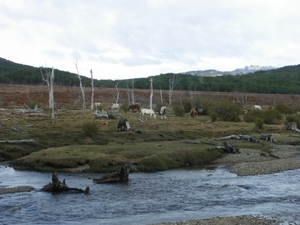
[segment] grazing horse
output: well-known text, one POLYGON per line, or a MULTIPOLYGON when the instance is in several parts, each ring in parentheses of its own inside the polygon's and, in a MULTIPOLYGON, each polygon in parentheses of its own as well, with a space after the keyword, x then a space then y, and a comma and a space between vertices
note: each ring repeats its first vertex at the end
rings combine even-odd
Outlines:
POLYGON ((262 110, 261 106, 257 105, 254 105, 254 109, 258 110, 262 110))
POLYGON ((128 110, 132 109, 130 110, 134 111, 135 110, 140 111, 140 106, 137 104, 133 104, 129 106, 128 110))
POLYGON ((128 120, 125 118, 121 118, 118 123, 117 130, 117 131, 128 130, 130 129, 130 126, 128 120))
POLYGON ((141 113, 140 114, 142 118, 144 115, 145 114, 149 114, 150 115, 150 119, 153 115, 154 119, 156 119, 156 115, 154 111, 152 110, 154 109, 141 109, 141 113))
POLYGON ((199 116, 201 116, 199 115, 203 113, 203 109, 200 107, 195 107, 191 109, 190 113, 192 117, 195 117, 196 115, 199 116))
POLYGON ((102 106, 102 102, 95 102, 94 104, 95 108, 102 106))
POLYGON ((162 106, 159 113, 160 113, 162 119, 166 119, 167 118, 166 115, 166 106, 162 106))
POLYGON ((118 103, 114 103, 111 108, 113 110, 119 110, 119 104, 118 103))

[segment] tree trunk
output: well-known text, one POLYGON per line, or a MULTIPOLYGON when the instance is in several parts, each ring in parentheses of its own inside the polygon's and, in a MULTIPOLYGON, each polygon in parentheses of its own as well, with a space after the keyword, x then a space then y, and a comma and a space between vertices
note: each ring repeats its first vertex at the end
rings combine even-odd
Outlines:
POLYGON ((132 79, 132 85, 131 92, 132 104, 134 105, 135 104, 134 91, 134 79, 132 79))
POLYGON ((80 84, 80 88, 82 93, 82 95, 83 109, 86 110, 85 97, 84 89, 82 83, 81 76, 80 78, 79 71, 77 65, 77 63, 75 63, 75 65, 77 72, 80 84))
POLYGON ((50 79, 50 91, 49 96, 50 102, 52 113, 52 120, 54 121, 55 116, 55 112, 54 107, 55 106, 54 99, 54 87, 53 89, 54 81, 54 70, 52 66, 52 71, 50 79))
POLYGON ((150 97, 150 109, 152 109, 152 105, 153 91, 153 78, 151 78, 150 81, 150 88, 151 92, 150 97))
POLYGON ((91 103, 91 110, 95 109, 94 108, 94 85, 93 74, 92 69, 90 70, 91 76, 91 82, 92 88, 91 103))

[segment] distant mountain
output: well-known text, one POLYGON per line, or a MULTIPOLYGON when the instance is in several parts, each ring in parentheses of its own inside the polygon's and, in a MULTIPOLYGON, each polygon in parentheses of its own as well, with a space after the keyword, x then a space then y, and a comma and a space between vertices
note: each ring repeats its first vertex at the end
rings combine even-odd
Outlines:
POLYGON ((246 66, 243 68, 238 68, 232 71, 220 71, 212 69, 210 70, 197 70, 180 73, 183 74, 187 74, 199 76, 211 76, 211 77, 227 75, 238 75, 252 73, 259 71, 264 71, 268 70, 277 69, 276 67, 268 66, 263 66, 253 65, 249 65, 251 66, 246 66))

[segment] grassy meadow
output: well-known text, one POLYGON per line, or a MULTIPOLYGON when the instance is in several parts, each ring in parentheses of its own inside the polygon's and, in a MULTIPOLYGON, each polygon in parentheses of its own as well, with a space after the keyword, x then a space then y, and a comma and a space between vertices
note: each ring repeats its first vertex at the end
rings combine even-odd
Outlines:
POLYGON ((129 161, 135 161, 137 171, 144 171, 148 172, 187 167, 199 167, 209 164, 213 160, 223 155, 218 150, 208 151, 208 148, 214 145, 223 145, 223 142, 215 139, 234 134, 250 135, 259 140, 260 133, 267 133, 278 139, 276 143, 261 141, 257 143, 253 143, 242 140, 228 140, 233 143, 239 148, 250 148, 268 151, 272 145, 285 144, 289 141, 295 140, 300 135, 291 131, 285 130, 285 119, 275 125, 265 124, 261 130, 252 122, 244 122, 242 116, 239 122, 222 121, 218 119, 214 122, 205 123, 211 118, 207 115, 193 118, 187 112, 183 117, 179 117, 174 114, 172 108, 168 107, 167 112, 167 119, 161 119, 159 115, 154 120, 145 114, 143 124, 139 120, 139 113, 119 111, 116 119, 95 119, 94 110, 64 109, 57 110, 55 121, 51 120, 50 111, 42 111, 46 115, 32 115, 12 109, 2 109, 0 114, 1 118, 0 140, 26 140, 33 139, 34 142, 19 144, 1 142, 0 155, 2 161, 9 161, 15 168, 40 171, 54 171, 78 172, 82 171, 93 172, 111 172, 117 170, 119 166, 129 161), (127 118, 132 128, 128 131, 116 131, 119 117, 127 118), (98 127, 98 133, 89 136, 82 130, 85 123, 93 123, 98 127), (140 130, 141 134, 133 131, 140 130))

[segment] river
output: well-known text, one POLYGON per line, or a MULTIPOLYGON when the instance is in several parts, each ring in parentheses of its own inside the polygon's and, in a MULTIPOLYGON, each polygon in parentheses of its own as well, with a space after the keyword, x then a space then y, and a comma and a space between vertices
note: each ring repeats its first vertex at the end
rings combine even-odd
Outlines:
POLYGON ((0 164, 0 187, 13 187, 22 185, 33 186, 36 190, 31 192, 0 195, 0 224, 78 224, 143 225, 167 221, 176 221, 216 217, 244 215, 255 215, 269 217, 275 216, 284 220, 286 224, 300 224, 300 188, 299 169, 272 174, 240 177, 229 172, 226 166, 221 166, 215 169, 183 170, 175 170, 152 173, 131 173, 127 184, 94 184, 91 178, 100 178, 102 174, 92 174, 88 173, 74 174, 58 173, 59 180, 66 179, 67 186, 84 189, 90 186, 90 194, 54 194, 37 191, 51 181, 51 173, 47 173, 23 171, 17 171, 10 167, 0 164))

